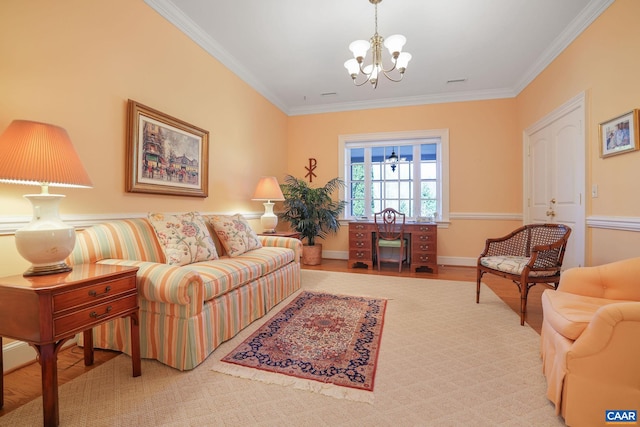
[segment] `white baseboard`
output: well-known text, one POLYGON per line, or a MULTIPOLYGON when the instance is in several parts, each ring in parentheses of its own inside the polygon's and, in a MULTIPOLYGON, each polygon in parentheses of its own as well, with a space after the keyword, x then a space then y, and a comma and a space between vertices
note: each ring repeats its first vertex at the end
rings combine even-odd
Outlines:
POLYGON ((24 342, 17 341, 13 341, 4 345, 2 349, 3 353, 3 371, 8 372, 35 361, 37 353, 31 346, 24 342))
MULTIPOLYGON (((9 372, 36 361, 37 352, 32 347, 25 342, 19 341, 12 341, 12 342, 4 344, 2 348, 3 356, 3 373, 9 372)), ((64 343, 63 348, 65 348, 71 345, 75 345, 77 341, 77 337, 64 343)))

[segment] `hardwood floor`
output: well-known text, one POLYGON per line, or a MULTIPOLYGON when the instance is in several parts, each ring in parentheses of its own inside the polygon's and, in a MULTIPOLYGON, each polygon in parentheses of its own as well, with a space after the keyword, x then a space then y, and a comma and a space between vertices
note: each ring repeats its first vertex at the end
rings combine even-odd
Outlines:
MULTIPOLYGON (((471 267, 440 266, 438 274, 420 273, 410 272, 406 270, 401 273, 397 273, 397 265, 390 264, 382 267, 380 273, 375 269, 349 269, 346 260, 339 260, 323 259, 321 266, 303 266, 303 269, 321 270, 365 274, 413 277, 476 282, 476 269, 471 267)), ((41 395, 40 365, 36 362, 4 375, 4 407, 0 411, 1 416, 34 399, 41 395)), ((82 348, 72 346, 58 353, 58 378, 59 386, 121 354, 117 352, 96 349, 94 353, 94 365, 90 367, 84 367, 82 348)), ((510 307, 519 314, 520 299, 518 290, 515 284, 506 279, 485 274, 482 281, 488 286, 510 307)), ((541 295, 546 286, 539 285, 532 288, 529 293, 528 304, 527 323, 540 334, 542 319, 541 295)), ((480 303, 483 303, 481 294, 480 303)))

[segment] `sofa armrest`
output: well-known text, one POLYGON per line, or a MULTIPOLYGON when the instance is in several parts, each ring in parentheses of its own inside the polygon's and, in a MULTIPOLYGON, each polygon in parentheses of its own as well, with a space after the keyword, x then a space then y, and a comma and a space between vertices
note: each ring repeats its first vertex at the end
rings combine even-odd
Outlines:
POLYGON ((278 236, 272 236, 260 235, 259 237, 261 242, 263 246, 272 247, 282 247, 292 249, 294 252, 294 258, 295 262, 299 263, 302 255, 302 250, 303 246, 302 242, 298 239, 278 236))
POLYGON ((191 306, 188 312, 195 313, 200 312, 204 303, 204 293, 202 277, 195 271, 183 267, 158 263, 141 261, 110 259, 106 259, 98 262, 102 264, 109 264, 135 266, 139 267, 137 274, 137 286, 139 295, 146 300, 163 303, 191 306))
MULTIPOLYGON (((630 363, 625 363, 613 368, 620 369, 627 369, 633 364, 637 364, 637 360, 640 359, 640 341, 638 337, 640 333, 640 302, 622 302, 604 305, 597 310, 588 326, 574 343, 567 356, 567 362, 581 358, 598 357, 604 353, 618 354, 630 363)), ((604 355, 602 369, 616 360, 622 361, 618 358, 611 358, 604 355)))

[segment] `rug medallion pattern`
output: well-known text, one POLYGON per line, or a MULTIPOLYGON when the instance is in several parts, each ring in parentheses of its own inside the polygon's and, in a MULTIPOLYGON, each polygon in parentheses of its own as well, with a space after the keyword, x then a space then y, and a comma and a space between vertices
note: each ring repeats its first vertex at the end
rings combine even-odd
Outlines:
POLYGON ((306 379, 369 391, 373 390, 376 366, 387 300, 312 292, 303 292, 229 354, 221 360, 225 362, 306 379))

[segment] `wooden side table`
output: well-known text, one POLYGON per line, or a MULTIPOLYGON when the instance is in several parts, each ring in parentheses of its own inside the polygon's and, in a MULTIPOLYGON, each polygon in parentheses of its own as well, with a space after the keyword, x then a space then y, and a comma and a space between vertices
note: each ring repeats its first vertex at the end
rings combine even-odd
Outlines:
MULTIPOLYGON (((84 343, 84 361, 86 366, 93 364, 93 344, 92 327, 119 317, 131 317, 131 349, 133 377, 141 375, 136 277, 137 267, 94 264, 74 266, 71 272, 50 275, 26 277, 20 275, 0 278, 0 349, 2 345, 2 336, 28 342, 37 352, 42 374, 43 412, 45 426, 59 426, 57 365, 57 353, 65 342, 83 331, 84 343)), ((0 350, 0 409, 4 402, 3 366, 0 350)))
POLYGON ((299 232, 291 231, 285 231, 285 232, 265 233, 259 233, 260 236, 271 236, 288 237, 293 238, 300 239, 300 234, 299 232))

